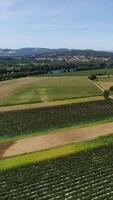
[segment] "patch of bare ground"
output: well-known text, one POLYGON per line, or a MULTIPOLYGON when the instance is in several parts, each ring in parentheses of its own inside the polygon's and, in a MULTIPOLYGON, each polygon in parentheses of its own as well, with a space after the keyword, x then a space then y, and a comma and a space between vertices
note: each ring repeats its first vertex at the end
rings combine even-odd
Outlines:
POLYGON ((14 143, 15 142, 2 142, 4 143, 0 143, 0 158, 2 158, 4 153, 5 153, 5 151, 11 147, 14 143))
POLYGON ((20 139, 16 141, 15 142, 14 144, 9 146, 2 154, 2 158, 14 156, 16 155, 28 153, 37 151, 46 150, 52 148, 58 147, 63 145, 85 141, 97 138, 98 136, 102 136, 107 135, 113 133, 113 122, 111 123, 104 124, 91 126, 89 127, 77 128, 73 129, 75 128, 69 130, 69 129, 61 131, 47 135, 39 136, 35 136, 30 138, 20 139))
POLYGON ((99 81, 99 83, 103 89, 108 90, 109 90, 112 85, 113 87, 113 82, 111 82, 99 81))

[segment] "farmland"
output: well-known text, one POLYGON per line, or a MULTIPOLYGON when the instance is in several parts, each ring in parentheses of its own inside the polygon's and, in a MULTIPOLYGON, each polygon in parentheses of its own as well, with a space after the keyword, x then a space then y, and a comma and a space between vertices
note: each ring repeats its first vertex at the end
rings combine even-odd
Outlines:
MULTIPOLYGON (((86 151, 87 150, 91 150, 98 147, 98 148, 100 147, 107 146, 113 144, 113 134, 110 134, 106 136, 102 136, 92 140, 82 141, 82 142, 70 144, 59 147, 53 148, 46 150, 33 152, 26 154, 24 154, 16 156, 8 157, 5 159, 0 159, 0 171, 1 171, 25 165, 30 164, 37 162, 38 163, 45 160, 48 160, 59 157, 63 157, 66 155, 74 154, 86 151)), ((7 145, 12 145, 10 144, 14 142, 8 142, 7 145)))
MULTIPOLYGON (((77 144, 84 141, 87 143, 87 141, 92 140, 101 136, 109 136, 112 132, 113 134, 113 122, 105 123, 105 121, 102 121, 106 124, 92 124, 88 127, 77 127, 79 128, 74 127, 74 126, 70 128, 60 129, 47 132, 50 134, 41 135, 35 136, 37 135, 33 135, 29 137, 28 136, 21 138, 17 137, 13 138, 13 141, 6 141, 2 143, 0 143, 0 149, 3 148, 0 151, 0 159, 11 157, 18 155, 22 155, 33 152, 39 151, 43 151, 54 148, 61 147, 67 144, 75 144, 77 147, 77 144)), ((84 145, 85 147, 85 142, 84 145)))
POLYGON ((99 81, 108 82, 113 82, 113 76, 112 75, 110 76, 99 76, 99 81))
POLYGON ((0 82, 0 200, 26 200, 49 200, 88 199, 112 199, 113 194, 112 187, 113 160, 112 156, 113 148, 113 136, 109 136, 104 138, 98 138, 92 141, 87 141, 102 135, 112 134, 112 128, 110 128, 110 121, 112 127, 113 115, 113 100, 104 100, 102 96, 102 92, 92 81, 88 80, 88 76, 78 76, 74 74, 71 76, 65 76, 62 74, 61 76, 45 77, 30 77, 0 82), (40 143, 43 148, 38 148, 39 137, 41 138, 40 143), (107 123, 101 131, 103 121, 107 123), (50 135, 53 138, 55 134, 54 142, 50 139, 50 135), (23 145, 18 141, 23 140, 23 145), (95 124, 95 127, 91 127, 90 125, 95 124), (28 149, 26 151, 25 144, 28 149), (60 146, 58 141, 61 141, 60 146), (82 126, 84 126, 82 132, 82 126))
POLYGON ((56 106, 42 108, 32 109, 14 111, 4 112, 0 112, 0 137, 3 138, 8 138, 20 135, 20 136, 33 133, 40 134, 41 131, 45 131, 60 128, 66 127, 74 125, 81 125, 93 122, 96 122, 104 120, 108 120, 113 119, 113 101, 111 100, 107 101, 103 100, 99 100, 101 101, 85 102, 86 103, 71 104, 56 106))
POLYGON ((112 23, 113 19, 113 0, 105 0, 85 0, 28 0, 1 0, 0 3, 0 86, 0 200, 113 200, 113 33, 112 23))
POLYGON ((0 195, 1 200, 7 199, 12 200, 16 198, 16 200, 32 199, 45 200, 43 199, 49 200, 56 199, 60 200, 67 199, 74 199, 72 200, 79 199, 93 199, 91 200, 100 199, 112 199, 113 195, 113 189, 112 191, 113 185, 113 144, 109 144, 104 146, 81 152, 72 154, 64 157, 43 161, 39 163, 35 163, 15 168, 0 172, 0 195))
POLYGON ((78 77, 73 76, 69 77, 39 77, 25 78, 7 81, 4 81, 0 83, 0 106, 13 105, 26 104, 30 103, 47 102, 59 100, 72 99, 80 98, 85 97, 97 96, 102 95, 101 91, 92 83, 89 81, 87 77, 78 77))
POLYGON ((112 85, 113 87, 113 76, 108 76, 102 77, 104 76, 98 78, 99 85, 100 84, 104 89, 109 90, 112 85))

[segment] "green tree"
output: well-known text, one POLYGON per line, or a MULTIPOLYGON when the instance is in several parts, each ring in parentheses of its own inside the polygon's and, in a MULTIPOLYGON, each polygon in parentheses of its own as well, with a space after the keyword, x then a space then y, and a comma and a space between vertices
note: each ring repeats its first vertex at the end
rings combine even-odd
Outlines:
POLYGON ((111 86, 110 88, 110 92, 111 90, 113 93, 113 86, 111 86))
POLYGON ((96 74, 92 74, 88 76, 88 79, 92 80, 96 80, 97 79, 96 74))
POLYGON ((110 91, 108 90, 104 90, 104 97, 107 101, 109 99, 110 91))

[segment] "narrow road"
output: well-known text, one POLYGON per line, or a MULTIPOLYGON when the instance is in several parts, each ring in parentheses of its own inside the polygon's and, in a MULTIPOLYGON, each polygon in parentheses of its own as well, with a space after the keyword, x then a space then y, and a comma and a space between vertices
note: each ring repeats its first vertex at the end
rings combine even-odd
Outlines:
POLYGON ((105 124, 97 125, 95 125, 90 127, 76 128, 64 130, 56 133, 40 136, 36 136, 28 138, 18 140, 10 146, 6 150, 2 156, 2 158, 13 156, 21 154, 29 153, 31 152, 45 150, 68 144, 75 143, 79 142, 93 139, 98 137, 99 136, 107 135, 113 133, 113 122, 105 124))

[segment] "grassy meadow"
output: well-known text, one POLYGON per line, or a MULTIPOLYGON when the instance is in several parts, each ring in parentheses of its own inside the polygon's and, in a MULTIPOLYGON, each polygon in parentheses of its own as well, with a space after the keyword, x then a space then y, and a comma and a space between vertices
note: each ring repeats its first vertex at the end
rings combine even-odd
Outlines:
POLYGON ((102 94, 99 88, 94 85, 91 81, 89 81, 87 77, 83 76, 74 76, 66 77, 61 76, 63 77, 32 77, 19 79, 2 82, 0 84, 0 106, 15 105, 43 102, 48 102, 60 100, 73 99, 85 97, 98 96, 102 94), (6 94, 8 95, 3 95, 6 94))

